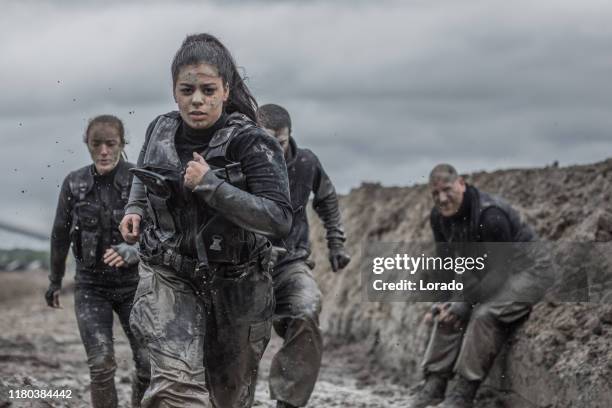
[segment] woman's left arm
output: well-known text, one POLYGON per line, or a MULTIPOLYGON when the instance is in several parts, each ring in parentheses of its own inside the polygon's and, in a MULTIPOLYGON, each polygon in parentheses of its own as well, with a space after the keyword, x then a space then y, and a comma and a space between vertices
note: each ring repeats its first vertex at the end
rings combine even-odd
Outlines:
POLYGON ((242 171, 246 179, 247 191, 241 190, 215 175, 213 171, 207 171, 199 184, 192 190, 209 205, 233 223, 253 232, 272 238, 281 238, 289 234, 292 221, 292 211, 289 195, 289 184, 283 152, 278 142, 260 129, 256 128, 251 131, 239 135, 233 140, 228 148, 228 158, 241 164, 242 171))

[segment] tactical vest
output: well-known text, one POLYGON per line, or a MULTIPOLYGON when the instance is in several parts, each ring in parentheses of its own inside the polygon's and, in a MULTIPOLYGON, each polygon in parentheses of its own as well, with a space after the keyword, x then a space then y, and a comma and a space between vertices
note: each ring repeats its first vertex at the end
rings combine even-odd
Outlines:
POLYGON ((534 230, 522 220, 520 214, 505 201, 501 198, 476 189, 478 196, 478 201, 473 203, 471 220, 470 233, 471 237, 473 237, 472 241, 478 242, 482 241, 480 234, 480 218, 484 211, 493 207, 497 208, 503 212, 509 220, 512 236, 511 242, 529 242, 536 239, 536 235, 534 230))
MULTIPOLYGON (((159 117, 150 136, 142 165, 146 169, 162 174, 175 181, 174 195, 170 196, 161 196, 148 188, 144 188, 148 199, 149 215, 153 224, 153 230, 146 230, 144 249, 150 254, 170 249, 176 250, 183 239, 195 239, 195 244, 201 263, 203 256, 208 263, 227 264, 237 264, 245 262, 249 257, 249 237, 254 235, 226 219, 202 200, 197 199, 196 203, 185 204, 180 197, 183 193, 183 166, 175 147, 175 137, 182 121, 178 112, 170 112, 159 117), (204 221, 203 225, 197 225, 197 235, 187 234, 180 229, 180 225, 191 225, 194 221, 193 205, 198 207, 199 214, 204 221)), ((255 126, 254 122, 241 113, 233 113, 228 116, 224 127, 215 132, 206 150, 201 153, 214 173, 240 189, 247 190, 239 163, 232 162, 226 157, 228 146, 236 136, 255 126)))
POLYGON ((481 231, 482 215, 486 209, 493 208, 497 208, 505 214, 510 224, 512 238, 510 242, 527 242, 534 241, 537 237, 533 229, 522 220, 520 214, 504 200, 498 197, 479 190, 472 186, 468 186, 464 198, 470 200, 469 222, 465 223, 463 228, 456 230, 445 228, 445 224, 442 220, 442 216, 436 208, 434 208, 434 222, 438 223, 445 242, 482 242, 481 231))
POLYGON ((135 166, 121 159, 117 165, 113 183, 114 188, 120 193, 120 200, 116 200, 103 206, 93 189, 94 185, 94 176, 92 172, 92 166, 87 166, 73 172, 69 180, 70 191, 75 202, 73 206, 71 236, 73 253, 80 266, 89 269, 94 268, 102 257, 99 246, 103 238, 103 234, 110 234, 111 244, 116 244, 124 242, 118 228, 124 214, 124 208, 129 197, 132 176, 127 170, 135 166))

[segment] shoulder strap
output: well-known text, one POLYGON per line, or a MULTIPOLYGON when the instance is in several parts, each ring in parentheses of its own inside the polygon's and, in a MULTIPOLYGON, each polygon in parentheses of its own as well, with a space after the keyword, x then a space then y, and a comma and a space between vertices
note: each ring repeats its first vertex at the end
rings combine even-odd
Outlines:
POLYGON ((74 197, 78 198, 79 201, 83 201, 88 193, 90 192, 93 187, 94 182, 93 175, 91 171, 91 166, 86 166, 82 168, 77 170, 70 175, 69 185, 70 187, 71 193, 74 197))
POLYGON ((217 131, 212 138, 207 149, 204 153, 204 158, 214 164, 217 161, 226 159, 227 148, 235 137, 248 129, 256 126, 252 120, 242 113, 234 112, 228 116, 225 126, 217 131))
POLYGON ((159 116, 151 133, 144 159, 145 165, 151 163, 157 157, 164 158, 164 161, 169 161, 172 165, 180 167, 180 160, 174 146, 174 137, 180 124, 180 117, 178 113, 174 111, 159 116))
POLYGON ((117 172, 114 179, 114 186, 120 191, 122 200, 126 200, 129 196, 129 192, 132 180, 133 175, 128 171, 131 168, 135 167, 134 164, 124 161, 122 158, 117 165, 117 172))

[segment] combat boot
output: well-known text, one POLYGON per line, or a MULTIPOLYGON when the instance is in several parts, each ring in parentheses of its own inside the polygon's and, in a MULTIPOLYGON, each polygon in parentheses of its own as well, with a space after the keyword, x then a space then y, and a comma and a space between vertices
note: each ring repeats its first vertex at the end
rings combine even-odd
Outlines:
POLYGON ((448 381, 448 376, 434 373, 428 373, 423 388, 419 391, 410 408, 425 408, 429 406, 434 406, 443 401, 448 381))
POLYGON ((276 408, 298 408, 288 403, 281 401, 277 401, 277 405, 276 408))
POLYGON ((437 408, 473 408, 475 396, 481 382, 479 381, 470 381, 458 374, 454 383, 446 398, 444 400, 437 408))

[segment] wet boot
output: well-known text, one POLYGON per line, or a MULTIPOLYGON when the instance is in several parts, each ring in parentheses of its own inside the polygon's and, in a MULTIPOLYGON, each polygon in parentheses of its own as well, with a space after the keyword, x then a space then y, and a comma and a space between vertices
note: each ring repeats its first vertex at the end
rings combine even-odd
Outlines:
POLYGON ((441 408, 473 408, 475 396, 481 382, 479 381, 469 381, 460 375, 456 375, 456 380, 447 396, 441 404, 436 407, 441 408))
POLYGON ((417 395, 410 408, 425 408, 429 406, 434 406, 443 401, 448 381, 448 376, 434 373, 430 373, 426 375, 426 380, 424 385, 417 395))
POLYGON ((149 378, 140 378, 135 373, 132 377, 132 385, 131 408, 141 408, 141 402, 145 392, 148 387, 150 380, 149 378))
POLYGON ((288 403, 281 401, 277 401, 277 403, 276 408, 298 408, 288 403))

